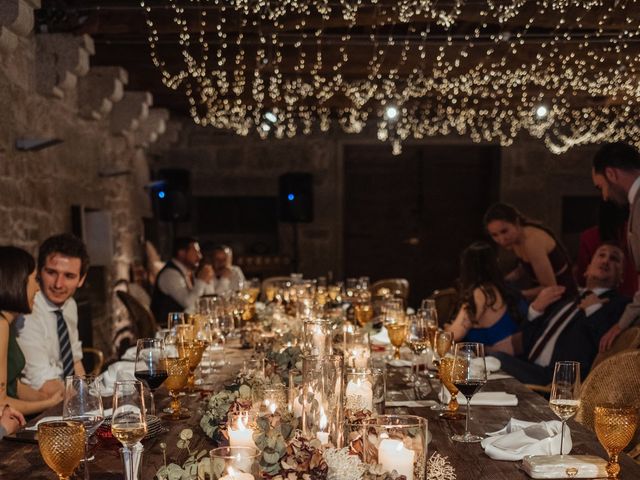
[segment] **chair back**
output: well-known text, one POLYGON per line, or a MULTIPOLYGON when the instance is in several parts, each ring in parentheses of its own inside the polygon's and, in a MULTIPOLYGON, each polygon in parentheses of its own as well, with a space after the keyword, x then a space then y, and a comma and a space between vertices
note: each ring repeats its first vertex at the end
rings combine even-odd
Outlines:
POLYGON ((640 345, 640 327, 631 327, 622 332, 615 340, 609 349, 603 352, 598 353, 592 364, 592 368, 607 358, 623 351, 637 349, 640 345))
POLYGON ((375 282, 371 285, 371 292, 374 297, 381 297, 386 288, 394 297, 402 298, 406 303, 409 296, 409 281, 404 278, 389 278, 387 279, 382 279, 375 282))
POLYGON ((96 376, 100 374, 105 361, 104 355, 102 351, 96 348, 90 347, 82 347, 83 357, 83 363, 88 374, 96 376), (90 366, 90 369, 86 368, 90 366))
POLYGON ((442 326, 450 321, 455 314, 455 310, 458 303, 458 292, 454 287, 439 290, 435 290, 433 294, 429 298, 435 301, 436 308, 438 315, 438 320, 439 326, 442 326))
POLYGON ((116 293, 118 297, 123 303, 130 317, 134 330, 135 338, 154 338, 157 330, 158 330, 156 321, 152 312, 141 304, 137 299, 128 293, 123 291, 117 291, 116 293))
POLYGON ((636 407, 640 406, 640 350, 632 350, 618 353, 602 361, 589 373, 582 386, 580 394, 581 405, 574 419, 594 431, 594 410, 596 406, 606 403, 621 405, 631 405, 636 407))

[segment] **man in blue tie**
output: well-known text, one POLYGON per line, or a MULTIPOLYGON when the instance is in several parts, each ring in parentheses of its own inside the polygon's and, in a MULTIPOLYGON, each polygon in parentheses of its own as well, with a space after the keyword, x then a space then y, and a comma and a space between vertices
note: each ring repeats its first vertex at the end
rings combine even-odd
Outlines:
POLYGON ((40 247, 38 257, 38 276, 40 284, 40 291, 36 296, 33 311, 18 324, 18 342, 24 354, 26 362, 23 382, 48 395, 63 387, 63 381, 66 376, 86 374, 82 363, 82 345, 79 339, 77 306, 73 296, 78 288, 83 285, 89 266, 89 259, 85 245, 81 240, 70 234, 61 234, 47 238, 40 247))

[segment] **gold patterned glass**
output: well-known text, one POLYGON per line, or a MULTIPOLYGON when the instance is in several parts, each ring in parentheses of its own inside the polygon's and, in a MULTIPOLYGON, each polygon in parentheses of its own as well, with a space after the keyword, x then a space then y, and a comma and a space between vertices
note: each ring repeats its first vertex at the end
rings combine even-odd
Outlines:
POLYGON ((619 453, 627 446, 632 439, 638 424, 638 411, 636 408, 623 406, 616 406, 609 404, 595 407, 595 430, 599 441, 607 452, 609 459, 606 469, 608 474, 608 479, 617 479, 620 471, 620 466, 618 462, 619 453))
POLYGON ((171 398, 171 405, 169 409, 164 411, 167 413, 162 418, 173 420, 185 419, 190 417, 190 412, 181 405, 178 395, 187 385, 189 373, 189 358, 166 358, 167 372, 168 376, 164 383, 168 391, 171 398))
MULTIPOLYGON (((458 413, 459 406, 459 402, 457 401, 458 389, 454 384, 452 380, 452 372, 454 365, 454 357, 449 356, 441 359, 438 373, 443 386, 448 390, 451 395, 449 403, 445 410, 441 415, 441 416, 452 419, 460 419, 465 418, 463 414, 458 413)), ((458 363, 460 369, 462 364, 458 363)))
POLYGON ((401 359, 401 352, 400 350, 405 341, 406 336, 408 327, 408 323, 403 320, 397 323, 391 323, 386 325, 390 341, 394 348, 394 359, 401 359))
POLYGON ((187 391, 191 392, 195 392, 195 372, 201 361, 204 352, 207 346, 206 342, 195 340, 194 341, 178 343, 177 346, 179 357, 188 359, 189 372, 187 386, 187 391))
POLYGON ((81 422, 73 421, 53 421, 51 422, 45 422, 38 425, 38 438, 40 451, 45 462, 58 476, 59 480, 65 480, 69 479, 85 454, 85 430, 84 426, 81 422))

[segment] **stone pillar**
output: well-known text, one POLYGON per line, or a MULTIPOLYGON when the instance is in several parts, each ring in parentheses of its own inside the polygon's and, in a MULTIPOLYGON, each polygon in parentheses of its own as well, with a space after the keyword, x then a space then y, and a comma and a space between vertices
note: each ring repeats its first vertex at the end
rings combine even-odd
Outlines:
POLYGON ((78 76, 85 76, 89 71, 89 56, 95 53, 93 41, 88 35, 76 36, 68 34, 40 34, 36 36, 37 41, 36 56, 36 85, 38 92, 45 96, 64 98, 66 92, 76 87, 78 76))
POLYGON ((127 71, 119 67, 93 67, 85 77, 78 80, 78 106, 80 115, 84 118, 98 120, 102 118, 112 110, 114 103, 119 102, 124 96, 124 87, 128 82, 128 75, 127 71))

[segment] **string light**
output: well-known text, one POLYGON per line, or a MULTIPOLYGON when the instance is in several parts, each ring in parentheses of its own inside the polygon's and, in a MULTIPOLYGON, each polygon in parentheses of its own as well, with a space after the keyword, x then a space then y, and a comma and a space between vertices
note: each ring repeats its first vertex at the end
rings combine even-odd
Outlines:
POLYGON ((637 80, 640 58, 640 10, 636 1, 606 2, 599 0, 478 1, 378 0, 190 0, 188 10, 175 0, 170 0, 174 28, 161 30, 154 20, 158 14, 151 3, 143 0, 151 57, 166 87, 185 92, 191 117, 198 125, 227 129, 244 136, 255 130, 262 137, 286 138, 330 129, 332 122, 347 133, 359 133, 375 123, 378 139, 391 143, 394 153, 400 153, 403 140, 456 133, 472 139, 509 145, 522 130, 542 139, 551 151, 559 154, 574 146, 592 142, 623 140, 640 145, 640 127, 636 122, 640 101, 640 85, 637 80), (163 56, 173 45, 182 60, 176 65, 163 56))

